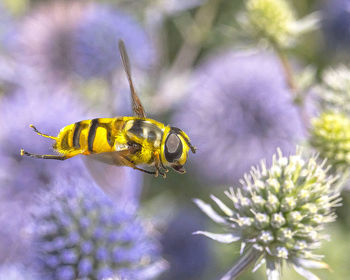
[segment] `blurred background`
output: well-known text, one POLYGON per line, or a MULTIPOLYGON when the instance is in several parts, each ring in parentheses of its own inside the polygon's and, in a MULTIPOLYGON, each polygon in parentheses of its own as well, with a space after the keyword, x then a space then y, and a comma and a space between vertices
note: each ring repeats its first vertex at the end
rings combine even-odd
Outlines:
MULTIPOLYGON (((39 220, 33 220, 32 209, 41 205, 38 201, 56 189, 77 187, 74 179, 82 177, 104 191, 112 202, 122 208, 128 208, 150 227, 159 258, 164 260, 164 269, 151 279, 217 279, 232 266, 239 254, 238 245, 224 245, 191 233, 197 230, 216 230, 215 226, 192 202, 193 198, 209 199, 210 193, 223 198, 223 191, 238 184, 240 178, 262 159, 270 160, 277 147, 287 153, 293 153, 297 144, 307 143, 310 119, 319 115, 318 90, 323 81, 323 74, 329 68, 350 64, 350 0, 315 1, 286 1, 292 10, 291 15, 281 13, 275 16, 279 24, 273 31, 273 20, 257 27, 249 11, 245 1, 203 0, 148 0, 60 1, 38 0, 0 0, 0 275, 0 279, 29 279, 27 268, 33 264, 33 243, 39 220), (199 151, 194 155, 190 153, 184 176, 170 171, 165 179, 148 176, 127 168, 109 166, 87 160, 81 156, 65 161, 44 161, 19 157, 20 148, 40 154, 53 152, 49 140, 36 135, 28 125, 33 123, 43 133, 56 135, 62 127, 80 120, 102 117, 127 116, 132 115, 128 84, 119 58, 118 39, 124 39, 130 58, 134 82, 148 117, 184 130, 199 151), (304 31, 299 34, 284 32, 282 23, 300 19, 295 29, 304 31)), ((327 228, 332 237, 318 253, 324 255, 332 270, 315 272, 322 279, 348 279, 350 260, 350 194, 346 187, 342 193, 343 206, 337 210, 338 219, 327 228)), ((263 279, 265 273, 263 268, 254 273, 246 273, 239 279, 263 279)), ((286 267, 282 279, 303 279, 286 267)), ((72 279, 64 276, 52 279, 72 279)))

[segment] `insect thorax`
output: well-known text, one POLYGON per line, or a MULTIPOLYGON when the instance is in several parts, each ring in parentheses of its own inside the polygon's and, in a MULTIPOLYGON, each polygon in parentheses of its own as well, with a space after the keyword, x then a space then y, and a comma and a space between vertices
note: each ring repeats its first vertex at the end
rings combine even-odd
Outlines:
POLYGON ((163 127, 165 126, 160 123, 142 119, 136 119, 132 120, 128 120, 125 125, 125 131, 128 137, 136 142, 140 144, 146 144, 145 141, 149 144, 151 144, 155 149, 160 147, 163 135, 163 127))

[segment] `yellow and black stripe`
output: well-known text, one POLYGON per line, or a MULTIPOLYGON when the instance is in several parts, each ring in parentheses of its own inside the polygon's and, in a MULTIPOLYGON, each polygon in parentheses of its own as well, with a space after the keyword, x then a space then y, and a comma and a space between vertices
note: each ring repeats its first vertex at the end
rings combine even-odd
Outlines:
POLYGON ((111 118, 96 118, 96 119, 80 121, 65 127, 61 130, 57 138, 57 143, 53 146, 59 153, 67 155, 78 152, 85 154, 96 153, 109 152, 113 150, 114 142, 113 132, 113 128, 112 124, 115 119, 111 118))
POLYGON ((99 125, 99 118, 91 120, 91 121, 89 129, 87 141, 88 151, 92 153, 94 152, 93 147, 97 129, 99 125))

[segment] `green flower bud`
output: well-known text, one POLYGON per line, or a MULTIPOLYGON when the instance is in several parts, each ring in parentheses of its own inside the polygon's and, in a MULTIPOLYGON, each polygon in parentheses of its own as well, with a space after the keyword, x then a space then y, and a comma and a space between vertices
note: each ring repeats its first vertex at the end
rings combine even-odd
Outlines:
POLYGON ((343 171, 350 167, 350 119, 345 114, 333 112, 329 112, 327 113, 323 113, 320 117, 313 119, 312 124, 313 128, 311 134, 310 143, 318 152, 321 158, 326 159, 334 171, 343 171))
POLYGON ((263 37, 279 45, 285 45, 290 39, 291 33, 291 26, 295 20, 294 14, 292 9, 288 2, 284 0, 246 0, 246 6, 248 18, 250 25, 255 32, 259 37, 263 37))

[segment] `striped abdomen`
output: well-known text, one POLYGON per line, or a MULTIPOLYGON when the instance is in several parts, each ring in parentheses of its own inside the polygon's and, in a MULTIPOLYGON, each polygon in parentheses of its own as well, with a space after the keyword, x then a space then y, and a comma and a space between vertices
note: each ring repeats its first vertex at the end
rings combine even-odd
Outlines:
POLYGON ((114 144, 115 138, 113 134, 112 136, 114 130, 113 127, 118 120, 114 118, 98 118, 96 119, 80 121, 62 128, 59 134, 57 142, 54 147, 59 153, 63 154, 68 155, 73 152, 79 152, 85 154, 95 153, 110 152, 114 150, 114 144))

